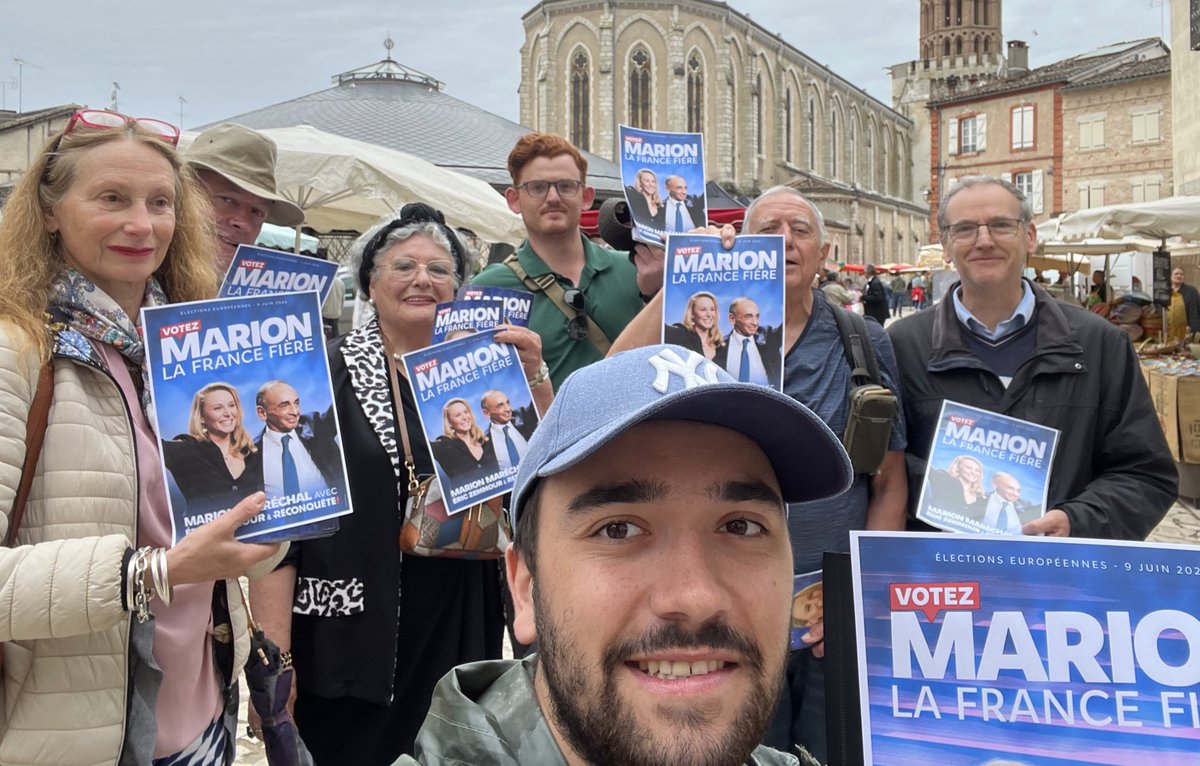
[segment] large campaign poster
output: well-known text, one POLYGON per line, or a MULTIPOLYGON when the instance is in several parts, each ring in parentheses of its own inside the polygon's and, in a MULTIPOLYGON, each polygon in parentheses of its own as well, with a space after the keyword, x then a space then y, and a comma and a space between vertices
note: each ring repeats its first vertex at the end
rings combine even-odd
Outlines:
POLYGON ((252 543, 330 534, 337 529, 336 518, 351 511, 317 293, 311 292, 218 299, 142 309, 142 325, 146 340, 150 387, 161 447, 160 458, 167 482, 175 542, 256 491, 266 491, 268 501, 261 515, 240 527, 236 538, 252 543))
POLYGON ((316 291, 322 304, 327 298, 338 268, 338 263, 307 256, 247 245, 239 245, 218 293, 218 297, 232 297, 291 292, 316 291))
POLYGON ((619 129, 621 152, 620 165, 626 199, 634 226, 633 238, 660 247, 668 234, 683 233, 707 225, 707 203, 704 166, 703 136, 699 133, 672 133, 644 130, 621 125, 619 129))
POLYGON ((720 237, 705 235, 672 235, 668 242, 664 291, 662 340, 700 353, 727 371, 737 380, 766 385, 781 391, 783 372, 783 331, 785 320, 785 251, 783 237, 778 235, 746 235, 736 237, 732 250, 723 250, 720 237))
POLYGON ((459 338, 403 355, 403 363, 416 400, 423 431, 428 441, 448 514, 454 514, 510 491, 529 439, 540 420, 515 345, 495 341, 496 330, 489 330, 459 338))
POLYGON ((1078 766, 1085 764, 1176 766, 1197 763, 1200 756, 1200 597, 1200 549, 1184 546, 1031 537, 1006 539, 993 536, 851 532, 864 762, 878 766, 970 766, 997 765, 1078 766))
POLYGON ((946 531, 1019 535, 1024 524, 1042 517, 1046 513, 1049 479, 1059 432, 1055 429, 947 400, 943 402, 937 425, 916 514, 918 519, 946 531))

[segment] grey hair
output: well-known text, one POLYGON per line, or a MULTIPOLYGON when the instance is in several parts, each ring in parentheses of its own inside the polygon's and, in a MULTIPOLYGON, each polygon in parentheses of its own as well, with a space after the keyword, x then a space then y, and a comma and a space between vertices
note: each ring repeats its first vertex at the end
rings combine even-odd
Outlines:
MULTIPOLYGON (((388 234, 386 238, 372 254, 373 260, 367 284, 358 285, 361 294, 365 296, 370 283, 374 282, 379 273, 378 256, 394 245, 419 235, 427 237, 453 261, 456 267, 455 280, 456 291, 460 284, 458 273, 458 263, 449 240, 439 225, 431 221, 419 221, 396 229, 388 234)), ((395 218, 388 218, 370 229, 359 237, 350 248, 347 264, 357 283, 366 248, 372 241, 379 230, 392 222, 395 218)), ((467 247, 460 241, 465 253, 467 247)))
POLYGON ((760 202, 771 196, 785 193, 790 194, 800 199, 812 210, 816 223, 818 238, 818 246, 823 246, 826 240, 826 229, 823 215, 816 205, 806 198, 799 190, 787 185, 776 185, 765 190, 746 207, 743 228, 748 228, 753 220, 754 215, 760 202))
POLYGON ((939 232, 943 232, 949 227, 950 223, 946 217, 946 208, 952 198, 960 192, 969 188, 986 185, 994 185, 999 186, 1009 192, 1019 203, 1020 208, 1019 217, 1021 221, 1027 223, 1032 221, 1033 213, 1031 203, 1020 189, 1010 182, 998 177, 982 175, 964 177, 960 179, 950 187, 940 201, 936 221, 939 232))

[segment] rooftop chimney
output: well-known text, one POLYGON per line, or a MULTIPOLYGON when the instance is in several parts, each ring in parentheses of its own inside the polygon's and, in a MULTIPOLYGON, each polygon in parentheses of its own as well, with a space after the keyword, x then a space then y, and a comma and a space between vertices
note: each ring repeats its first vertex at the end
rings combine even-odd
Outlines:
POLYGON ((1026 42, 1018 40, 1011 40, 1007 42, 1008 56, 1008 69, 1011 74, 1023 74, 1029 70, 1028 57, 1028 46, 1026 42))

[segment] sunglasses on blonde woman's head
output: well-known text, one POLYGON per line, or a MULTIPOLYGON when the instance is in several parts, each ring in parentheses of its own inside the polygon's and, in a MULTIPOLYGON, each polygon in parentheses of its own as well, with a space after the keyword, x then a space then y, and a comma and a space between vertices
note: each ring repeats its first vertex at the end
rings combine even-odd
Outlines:
POLYGON ((173 146, 177 146, 180 134, 179 128, 161 120, 149 118, 134 118, 116 112, 104 110, 87 109, 76 111, 72 116, 63 135, 70 135, 79 125, 93 130, 118 129, 135 125, 173 146))

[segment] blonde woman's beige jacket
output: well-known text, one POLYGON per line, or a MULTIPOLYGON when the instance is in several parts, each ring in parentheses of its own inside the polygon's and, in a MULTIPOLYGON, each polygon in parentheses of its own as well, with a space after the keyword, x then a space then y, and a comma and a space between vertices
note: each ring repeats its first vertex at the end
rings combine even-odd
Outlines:
MULTIPOLYGON (((4 657, 0 738, 0 764, 15 766, 117 764, 122 748, 126 725, 130 615, 122 606, 120 567, 125 550, 136 542, 138 485, 132 424, 122 394, 86 338, 68 329, 57 333, 54 362, 54 392, 44 444, 16 544, 12 549, 0 548, 0 632, 4 657)), ((39 360, 22 346, 11 325, 0 323, 0 522, 0 539, 6 533, 24 458, 25 418, 35 391, 39 360)), ((246 618, 236 581, 226 581, 234 640, 234 669, 244 667, 249 647, 246 618)))

